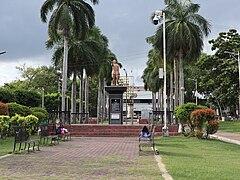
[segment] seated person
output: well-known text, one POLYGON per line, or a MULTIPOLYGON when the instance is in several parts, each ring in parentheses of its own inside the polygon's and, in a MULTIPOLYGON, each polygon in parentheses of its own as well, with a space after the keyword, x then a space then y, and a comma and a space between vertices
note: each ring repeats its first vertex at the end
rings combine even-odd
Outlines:
POLYGON ((56 134, 63 134, 68 133, 68 130, 65 128, 64 127, 62 122, 60 122, 59 125, 56 130, 56 134))
POLYGON ((150 137, 150 134, 147 127, 145 126, 144 126, 139 136, 144 137, 150 137))

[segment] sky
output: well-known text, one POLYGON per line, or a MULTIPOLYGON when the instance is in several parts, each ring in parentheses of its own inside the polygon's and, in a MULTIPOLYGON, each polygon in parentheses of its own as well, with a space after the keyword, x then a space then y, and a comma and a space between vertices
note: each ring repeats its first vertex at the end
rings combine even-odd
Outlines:
MULTIPOLYGON (((141 77, 143 71, 146 66, 148 52, 152 47, 144 40, 155 33, 157 27, 152 24, 150 19, 151 15, 155 10, 164 8, 164 0, 99 0, 99 5, 93 5, 88 1, 92 6, 95 12, 96 18, 96 24, 100 29, 103 35, 107 37, 109 41, 109 47, 113 53, 115 53, 119 62, 123 65, 121 72, 121 76, 125 76, 125 71, 122 69, 125 68, 128 76, 133 76, 135 85, 143 85, 141 77)), ((28 67, 34 67, 51 64, 52 51, 45 48, 45 43, 48 38, 47 29, 49 25, 40 21, 40 8, 45 0, 1 0, 0 19, 0 52, 5 51, 7 52, 0 56, 0 86, 19 78, 20 72, 15 68, 24 64, 28 67)), ((204 44, 203 52, 210 54, 212 53, 208 40, 216 38, 220 32, 227 32, 231 27, 239 31, 240 21, 240 15, 239 10, 240 4, 240 0, 192 0, 193 3, 197 3, 201 6, 199 14, 209 21, 212 27, 210 35, 204 39, 204 44)))

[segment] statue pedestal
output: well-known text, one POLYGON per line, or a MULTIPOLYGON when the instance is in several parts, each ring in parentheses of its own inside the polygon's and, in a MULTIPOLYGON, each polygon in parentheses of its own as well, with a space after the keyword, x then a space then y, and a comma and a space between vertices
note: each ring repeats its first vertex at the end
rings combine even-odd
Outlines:
POLYGON ((108 110, 109 124, 123 124, 123 94, 127 89, 127 87, 123 86, 106 86, 105 89, 107 91, 108 95, 108 110))

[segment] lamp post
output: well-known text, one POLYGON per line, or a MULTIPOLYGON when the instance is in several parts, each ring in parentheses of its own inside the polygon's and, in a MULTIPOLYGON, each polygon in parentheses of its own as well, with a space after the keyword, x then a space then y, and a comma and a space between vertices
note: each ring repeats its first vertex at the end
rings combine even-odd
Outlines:
POLYGON ((44 108, 44 87, 42 87, 41 91, 42 89, 42 108, 44 108))
MULTIPOLYGON (((126 118, 126 125, 127 123, 127 112, 128 114, 127 105, 127 99, 128 101, 127 97, 127 93, 128 89, 126 91, 126 102, 125 100, 126 104, 126 112, 125 110, 126 118)), ((123 69, 125 73, 126 78, 125 76, 126 80, 126 86, 128 86, 127 79, 127 72, 125 68, 123 69)))
POLYGON ((195 79, 189 78, 187 79, 190 80, 191 80, 195 82, 195 104, 198 105, 198 99, 197 95, 198 91, 198 84, 197 79, 193 78, 195 79))
POLYGON ((196 78, 195 80, 195 95, 196 101, 196 105, 198 105, 198 96, 197 98, 198 90, 198 83, 196 78))
POLYGON ((239 80, 238 95, 238 120, 240 117, 240 53, 238 50, 237 54, 233 52, 225 51, 223 52, 226 53, 236 56, 237 55, 238 66, 239 76, 239 80))
POLYGON ((156 26, 161 19, 163 20, 163 60, 164 65, 163 69, 164 83, 163 95, 164 105, 164 127, 162 128, 163 136, 169 136, 169 134, 167 124, 167 107, 166 100, 167 102, 166 89, 166 43, 165 22, 165 14, 164 12, 160 10, 156 10, 155 13, 155 15, 153 19, 153 22, 156 26))

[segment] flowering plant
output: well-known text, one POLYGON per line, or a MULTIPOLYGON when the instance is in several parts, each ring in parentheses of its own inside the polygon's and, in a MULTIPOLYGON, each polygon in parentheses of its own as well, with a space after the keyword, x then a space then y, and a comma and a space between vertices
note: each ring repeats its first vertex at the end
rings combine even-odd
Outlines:
POLYGON ((209 120, 206 128, 207 133, 207 137, 209 134, 213 134, 216 133, 219 127, 219 122, 216 120, 210 120, 210 122, 209 120))

